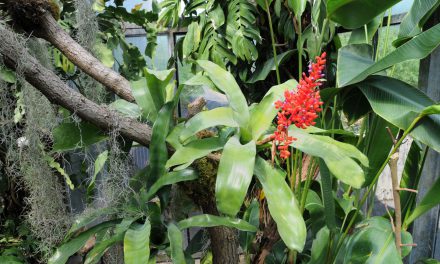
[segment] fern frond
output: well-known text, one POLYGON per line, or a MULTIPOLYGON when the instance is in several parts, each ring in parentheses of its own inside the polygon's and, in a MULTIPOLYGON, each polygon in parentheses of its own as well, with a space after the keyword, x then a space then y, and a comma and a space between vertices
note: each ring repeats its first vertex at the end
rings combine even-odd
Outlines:
POLYGON ((252 61, 258 59, 258 52, 253 42, 261 42, 261 37, 258 29, 256 26, 256 19, 255 15, 257 11, 256 7, 249 0, 233 0, 228 3, 228 9, 226 33, 226 38, 230 44, 235 55, 243 60, 252 61))

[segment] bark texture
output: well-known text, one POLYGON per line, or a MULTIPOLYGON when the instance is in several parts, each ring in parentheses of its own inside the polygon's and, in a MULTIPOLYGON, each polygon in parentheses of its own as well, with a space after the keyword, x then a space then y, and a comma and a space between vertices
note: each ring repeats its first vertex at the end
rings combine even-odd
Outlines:
MULTIPOLYGON (((183 183, 185 191, 200 208, 202 209, 203 213, 215 215, 219 215, 216 205, 215 196, 215 184, 218 167, 219 162, 205 157, 194 162, 194 168, 199 172, 199 179, 189 182, 183 183)), ((235 229, 221 226, 208 228, 210 238, 214 264, 235 264, 239 263, 239 252, 238 231, 235 229)))
POLYGON ((60 50, 69 60, 83 71, 125 100, 132 102, 135 100, 131 92, 130 82, 120 75, 120 74, 105 66, 90 53, 69 36, 67 32, 63 30, 50 13, 46 12, 41 18, 39 22, 39 27, 34 33, 39 37, 43 38, 60 50))
POLYGON ((0 25, 0 34, 3 38, 0 42, 0 53, 5 64, 12 69, 17 69, 29 83, 41 92, 53 103, 62 106, 75 113, 84 120, 88 121, 105 130, 114 129, 118 129, 122 135, 146 146, 150 145, 151 135, 151 128, 147 125, 123 116, 104 105, 98 105, 72 89, 54 73, 39 63, 37 59, 30 55, 26 49, 18 43, 15 33, 10 30, 4 25, 0 25), (19 64, 19 69, 16 68, 19 64))

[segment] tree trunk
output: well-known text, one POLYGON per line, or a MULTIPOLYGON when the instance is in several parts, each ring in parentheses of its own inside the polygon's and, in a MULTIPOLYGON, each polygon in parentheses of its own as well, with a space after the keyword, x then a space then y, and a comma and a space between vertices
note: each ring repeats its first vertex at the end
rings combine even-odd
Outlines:
POLYGON ((72 89, 65 83, 54 73, 43 66, 34 57, 29 54, 16 34, 10 30, 4 25, 0 25, 0 34, 3 38, 0 42, 0 53, 5 64, 9 67, 18 71, 32 85, 45 95, 52 103, 57 104, 66 108, 73 113, 75 113, 83 119, 105 130, 116 129, 124 136, 133 140, 143 145, 148 146, 151 140, 151 128, 146 124, 140 123, 133 119, 125 117, 103 105, 98 105, 72 89))
MULTIPOLYGON (((211 248, 213 256, 213 264, 234 264, 239 263, 239 251, 238 233, 237 229, 220 226, 218 227, 212 227, 207 229, 209 233, 211 242, 211 248)), ((203 212, 208 214, 219 215, 217 210, 215 201, 212 198, 209 203, 203 203, 202 208, 203 212)), ((214 197, 214 194, 211 196, 214 197)))
POLYGON ((49 12, 46 12, 40 20, 39 29, 35 31, 36 36, 43 38, 60 50, 69 60, 83 71, 125 100, 132 102, 135 100, 131 92, 131 87, 129 82, 123 77, 120 74, 105 66, 97 59, 73 39, 70 36, 67 32, 62 29, 49 12))
MULTIPOLYGON (((216 177, 219 161, 206 157, 195 161, 193 167, 198 171, 199 175, 198 179, 190 182, 186 182, 181 185, 188 196, 202 209, 203 213, 215 215, 219 215, 216 205, 215 196, 215 185, 216 177)), ((208 228, 210 238, 214 264, 235 264, 239 263, 239 255, 238 230, 221 226, 208 228)))

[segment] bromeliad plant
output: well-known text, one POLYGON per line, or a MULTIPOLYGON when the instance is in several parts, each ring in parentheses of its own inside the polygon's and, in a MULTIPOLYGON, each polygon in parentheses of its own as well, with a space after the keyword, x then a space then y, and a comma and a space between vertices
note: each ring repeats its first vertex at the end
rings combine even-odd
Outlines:
MULTIPOLYGON (((112 246, 122 245, 125 263, 154 263, 159 252, 166 252, 174 263, 193 263, 192 253, 203 250, 203 235, 196 235, 184 251, 182 231, 192 227, 210 228, 211 247, 214 263, 238 262, 237 248, 239 243, 249 263, 400 263, 414 245, 409 229, 415 219, 440 202, 436 194, 440 187, 438 180, 417 206, 414 191, 417 187, 428 148, 440 152, 440 108, 435 102, 415 87, 383 74, 384 70, 403 61, 425 58, 440 44, 440 25, 422 31, 423 25, 438 5, 435 0, 424 6, 415 5, 404 20, 393 51, 380 55, 372 53, 371 39, 380 26, 383 12, 399 1, 333 1, 233 0, 186 1, 181 15, 181 0, 166 0, 161 3, 162 12, 155 3, 152 12, 143 12, 138 5, 130 13, 121 6, 123 1, 115 1, 116 6, 105 7, 105 1, 96 1, 103 33, 101 41, 114 48, 118 43, 122 47, 123 59, 120 71, 128 80, 132 95, 112 102, 109 106, 134 122, 152 125, 151 140, 145 143, 150 152, 148 165, 131 177, 128 196, 114 208, 99 210, 76 221, 48 263, 65 263, 75 254, 83 256, 86 263, 98 263, 112 246), (145 55, 152 57, 157 26, 187 26, 189 32, 177 44, 173 59, 192 65, 195 75, 181 84, 175 92, 174 69, 161 71, 149 69, 139 50, 125 42, 119 20, 136 23, 148 32, 149 44, 145 55), (181 93, 189 85, 210 87, 212 91, 226 96, 228 102, 226 106, 199 112, 190 118, 174 116, 181 93), (387 164, 391 167, 395 203, 394 212, 384 217, 371 217, 374 204, 374 193, 380 176, 387 164), (178 186, 202 208, 202 214, 190 217, 169 216, 171 185, 178 186), (400 145, 410 136, 414 140, 399 184, 396 167, 400 145), (352 32, 347 45, 342 46, 337 30, 343 28, 352 32), (303 75, 305 58, 310 61, 309 72, 303 75), (358 131, 352 131, 353 124, 358 124, 358 131), (297 82, 291 72, 298 72, 297 82)), ((85 122, 78 124, 69 118, 53 130, 54 141, 47 160, 59 172, 60 166, 52 157, 61 152, 93 146, 109 138, 93 125, 85 122)), ((93 173, 85 187, 90 202, 96 193, 98 175, 105 177, 105 167, 112 165, 111 150, 105 150, 96 157, 93 173)), ((72 66, 64 63, 59 67, 70 80, 76 81, 72 66)), ((127 156, 133 142, 123 139, 124 151, 118 155, 127 156)))

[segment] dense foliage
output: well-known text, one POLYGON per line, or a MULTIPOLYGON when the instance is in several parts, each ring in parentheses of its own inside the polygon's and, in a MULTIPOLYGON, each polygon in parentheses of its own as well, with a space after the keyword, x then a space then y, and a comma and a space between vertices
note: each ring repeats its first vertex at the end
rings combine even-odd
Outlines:
MULTIPOLYGON (((410 64, 426 57, 440 45, 440 24, 426 27, 429 18, 439 6, 440 1, 417 1, 403 19, 396 37, 385 14, 398 1, 294 0, 187 0, 141 1, 131 10, 124 9, 122 0, 108 1, 49 1, 59 6, 59 24, 106 66, 115 68, 129 81, 135 101, 130 102, 114 95, 72 63, 61 51, 50 45, 38 43, 39 50, 18 38, 19 45, 26 45, 33 56, 46 60, 46 65, 86 97, 152 127, 147 166, 136 171, 130 156, 142 143, 120 135, 118 129, 103 131, 91 122, 86 122, 61 106, 53 106, 27 84, 18 66, 15 72, 0 64, 1 120, 4 124, 0 146, 1 162, 0 195, 16 198, 15 193, 32 198, 1 202, 0 262, 23 263, 45 262, 65 263, 76 258, 85 263, 121 263, 152 263, 166 255, 175 263, 194 263, 194 254, 201 252, 204 263, 226 263, 224 259, 238 261, 238 251, 228 253, 227 244, 240 249, 247 263, 400 263, 412 250, 411 226, 416 219, 440 203, 440 179, 416 205, 416 192, 428 150, 440 152, 440 106, 415 86, 415 77, 400 77, 410 64), (185 36, 178 39, 167 70, 158 70, 148 64, 156 55, 158 33, 175 29, 186 29, 185 36), (372 216, 378 179, 388 164, 391 170, 394 194, 394 206, 385 216, 372 216), (188 100, 190 92, 201 87, 227 100, 227 104, 211 109, 206 108, 203 100, 197 100, 187 107, 188 116, 177 116, 180 99, 188 100), (124 38, 126 23, 134 24, 146 31, 146 50, 140 50, 124 38), (69 210, 66 201, 72 192, 82 192, 85 210, 69 210), (47 228, 35 228, 41 223, 47 224, 61 215, 54 234, 49 238, 47 228), (194 227, 202 227, 190 240, 187 247, 183 248, 183 232, 194 227), (412 139, 408 157, 398 155, 403 141, 412 139), (402 176, 397 173, 398 159, 406 159, 402 176), (185 76, 178 79, 175 68, 184 68, 185 76), (112 57, 115 50, 123 54, 120 61, 112 57), (39 174, 42 182, 29 180, 39 174), (57 212, 44 209, 54 204, 57 212), (229 240, 215 239, 226 234, 229 240), (205 237, 209 229, 210 247, 205 237), (31 111, 47 109, 38 115, 31 111), (41 208, 31 202, 40 200, 41 208), (42 183, 48 188, 34 188, 42 183), (379 49, 373 45, 379 39, 379 49), (37 216, 46 221, 34 221, 37 216)), ((13 10, 4 7, 0 15, 2 28, 14 21, 13 10)))

